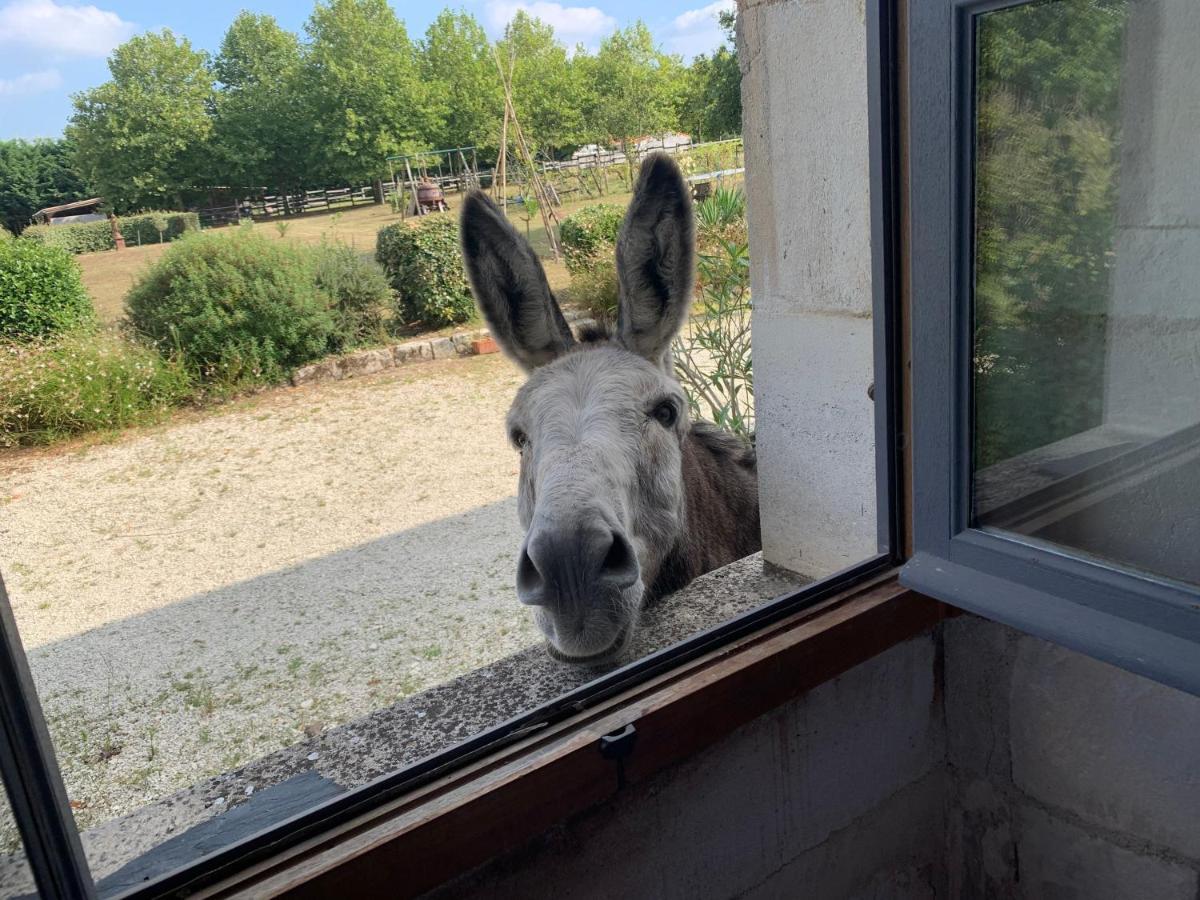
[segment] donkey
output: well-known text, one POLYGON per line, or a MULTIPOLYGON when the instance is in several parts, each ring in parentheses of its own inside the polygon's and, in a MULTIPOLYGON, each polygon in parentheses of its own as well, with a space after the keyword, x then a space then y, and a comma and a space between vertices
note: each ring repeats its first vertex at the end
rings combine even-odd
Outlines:
POLYGON ((617 656, 630 644, 642 607, 706 572, 760 550, 756 458, 749 444, 709 423, 689 422, 687 401, 673 373, 669 345, 688 317, 693 300, 694 232, 690 193, 677 165, 665 154, 646 158, 616 246, 620 298, 614 336, 594 331, 574 338, 533 250, 483 192, 469 194, 462 207, 461 238, 466 268, 477 303, 502 351, 529 374, 507 414, 509 438, 520 454, 518 513, 526 532, 515 576, 518 599, 531 607, 553 657, 566 661, 595 664, 617 656))

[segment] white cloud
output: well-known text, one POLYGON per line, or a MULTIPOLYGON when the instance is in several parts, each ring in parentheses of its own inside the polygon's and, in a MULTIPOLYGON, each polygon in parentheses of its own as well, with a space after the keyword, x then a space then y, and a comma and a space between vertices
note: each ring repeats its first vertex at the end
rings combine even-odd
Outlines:
POLYGON ((688 10, 675 17, 665 41, 668 49, 672 52, 679 54, 688 60, 701 53, 710 53, 725 42, 725 34, 719 25, 717 15, 723 11, 733 11, 736 7, 735 0, 716 0, 704 7, 688 10))
POLYGON ((679 32, 693 31, 699 28, 711 28, 717 20, 718 13, 725 11, 733 11, 736 7, 735 0, 717 0, 701 8, 688 10, 676 17, 673 22, 674 29, 679 32))
POLYGON ((57 3, 53 0, 14 0, 0 8, 0 43, 16 45, 61 56, 102 58, 134 33, 136 26, 121 19, 117 13, 100 9, 93 5, 70 5, 57 3))
POLYGON ((566 6, 546 0, 489 0, 486 6, 488 21, 495 34, 499 35, 517 12, 521 10, 553 27, 556 36, 559 41, 569 47, 577 43, 591 45, 617 28, 617 20, 596 7, 566 6))
POLYGON ((22 96, 31 95, 53 90, 62 84, 62 75, 55 69, 49 69, 21 75, 15 78, 7 79, 0 79, 0 97, 22 96))

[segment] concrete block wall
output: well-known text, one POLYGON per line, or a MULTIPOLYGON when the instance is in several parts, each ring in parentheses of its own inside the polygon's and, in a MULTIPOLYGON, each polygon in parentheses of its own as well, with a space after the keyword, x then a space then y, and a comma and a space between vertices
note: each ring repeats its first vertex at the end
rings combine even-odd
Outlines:
POLYGON ((983 619, 965 615, 944 624, 947 760, 951 802, 947 836, 950 897, 968 897, 1193 900, 1200 895, 1200 699, 983 619))
POLYGON ((743 69, 742 84, 753 318, 752 326, 760 496, 765 559, 810 577, 822 577, 875 553, 877 548, 874 454, 874 405, 867 392, 873 380, 866 34, 863 3, 846 0, 745 0, 739 7, 739 55, 743 69))
POLYGON ((691 900, 732 897, 927 898, 946 896, 942 839, 946 806, 941 705, 936 676, 937 639, 931 634, 903 643, 749 725, 690 760, 644 783, 629 786, 616 800, 564 824, 519 851, 436 891, 433 898, 645 898, 691 900))

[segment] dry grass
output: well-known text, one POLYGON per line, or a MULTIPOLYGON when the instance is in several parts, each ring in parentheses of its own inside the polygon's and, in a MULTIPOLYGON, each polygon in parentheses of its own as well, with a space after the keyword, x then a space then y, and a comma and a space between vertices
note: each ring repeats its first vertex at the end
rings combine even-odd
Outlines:
MULTIPOLYGON (((254 228, 278 237, 276 222, 287 222, 286 234, 280 239, 316 244, 326 240, 338 240, 368 255, 374 252, 376 234, 380 228, 402 220, 401 216, 392 212, 390 205, 384 203, 340 211, 308 214, 281 220, 257 223, 254 228)), ((117 322, 124 315, 124 297, 140 272, 160 257, 168 245, 147 245, 139 247, 130 247, 121 252, 107 251, 79 255, 85 286, 92 297, 101 320, 108 324, 117 322)), ((544 261, 551 288, 560 292, 568 286, 569 278, 564 265, 549 258, 549 247, 539 214, 529 222, 529 240, 544 261)), ((583 199, 565 203, 557 212, 560 220, 582 206, 598 201, 583 199)), ((516 206, 509 209, 510 218, 519 231, 525 233, 527 227, 516 206)), ((605 196, 602 202, 627 204, 630 194, 605 196)), ((451 206, 450 215, 456 215, 460 197, 452 195, 448 198, 451 206)))

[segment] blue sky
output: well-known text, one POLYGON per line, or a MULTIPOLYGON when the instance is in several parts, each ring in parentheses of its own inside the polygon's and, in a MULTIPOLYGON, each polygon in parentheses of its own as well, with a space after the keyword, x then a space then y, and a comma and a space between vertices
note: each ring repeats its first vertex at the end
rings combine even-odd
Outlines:
MULTIPOLYGON (((300 31, 312 7, 311 2, 289 3, 278 0, 215 0, 177 3, 145 0, 101 0, 93 5, 60 0, 0 0, 0 138, 58 137, 71 113, 71 94, 107 80, 105 60, 112 48, 135 33, 167 27, 191 40, 194 46, 215 52, 228 25, 242 8, 274 15, 285 28, 300 31)), ((722 38, 715 19, 718 10, 733 7, 733 0, 661 0, 652 4, 637 0, 452 0, 446 3, 393 0, 392 6, 407 25, 411 37, 420 37, 444 4, 472 12, 494 36, 519 8, 552 24, 562 41, 570 47, 579 42, 593 49, 604 35, 641 17, 649 25, 663 49, 689 58, 718 46, 722 38)))

